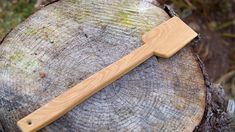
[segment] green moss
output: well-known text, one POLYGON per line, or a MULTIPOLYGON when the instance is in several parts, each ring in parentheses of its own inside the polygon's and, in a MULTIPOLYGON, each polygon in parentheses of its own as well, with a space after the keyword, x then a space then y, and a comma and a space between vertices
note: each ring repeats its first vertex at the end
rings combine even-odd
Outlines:
POLYGON ((27 69, 33 69, 37 68, 39 64, 38 65, 38 61, 34 60, 29 60, 31 61, 26 61, 24 65, 24 68, 27 69))
POLYGON ((50 28, 44 27, 40 28, 42 29, 28 28, 27 27, 24 31, 25 34, 29 36, 33 36, 38 35, 36 34, 40 31, 39 30, 44 33, 40 35, 37 36, 46 41, 48 41, 52 44, 54 44, 54 39, 53 41, 50 37, 49 39, 49 34, 53 32, 50 28))
POLYGON ((115 20, 113 21, 116 21, 120 23, 124 26, 128 27, 132 27, 132 23, 129 19, 129 17, 130 13, 122 11, 120 11, 114 14, 115 17, 115 20))
POLYGON ((37 30, 32 28, 27 28, 25 31, 26 34, 32 36, 32 35, 36 35, 37 34, 37 30))
POLYGON ((16 52, 16 53, 10 56, 9 58, 11 62, 16 62, 20 61, 24 58, 24 54, 21 52, 16 52))
POLYGON ((81 20, 86 18, 92 15, 91 11, 89 10, 86 10, 79 12, 74 16, 76 16, 76 20, 81 20))
POLYGON ((9 58, 10 62, 17 65, 18 66, 20 66, 18 67, 24 70, 31 71, 32 71, 39 67, 39 61, 36 59, 32 58, 32 56, 24 54, 23 52, 18 51, 16 52, 12 55, 9 58))
POLYGON ((71 3, 76 4, 80 4, 81 2, 81 0, 67 0, 71 3))

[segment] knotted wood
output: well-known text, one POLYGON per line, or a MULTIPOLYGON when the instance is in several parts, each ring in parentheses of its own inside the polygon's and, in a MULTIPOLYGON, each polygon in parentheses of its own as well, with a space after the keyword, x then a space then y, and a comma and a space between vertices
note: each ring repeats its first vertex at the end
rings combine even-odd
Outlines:
MULTIPOLYGON (((0 46, 0 121, 5 131, 18 131, 16 122, 63 92, 96 72, 119 59, 138 47, 142 44, 141 37, 143 33, 158 25, 170 18, 164 11, 145 0, 132 0, 126 1, 114 0, 110 1, 100 0, 62 0, 45 7, 37 12, 11 32, 5 39, 0 46)), ((191 131, 200 123, 205 107, 205 88, 203 76, 196 60, 189 48, 185 48, 171 59, 158 59, 154 57, 151 58, 83 103, 75 108, 64 116, 41 131, 158 131, 191 131)))

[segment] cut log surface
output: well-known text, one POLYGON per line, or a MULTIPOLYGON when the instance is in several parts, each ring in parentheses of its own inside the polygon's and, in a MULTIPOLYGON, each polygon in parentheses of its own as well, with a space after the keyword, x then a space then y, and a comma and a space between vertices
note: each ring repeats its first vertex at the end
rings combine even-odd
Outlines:
MULTIPOLYGON (((150 0, 81 0, 62 0, 49 5, 38 11, 17 27, 6 37, 0 46, 0 123, 5 131, 19 131, 16 122, 48 102, 68 89, 100 70, 119 59, 143 44, 141 38, 143 33, 165 21, 170 18, 166 12, 160 8, 152 4, 150 0)), ((161 59, 152 57, 136 68, 99 92, 50 125, 40 131, 142 131, 192 131, 201 122, 205 107, 205 88, 204 79, 196 59, 189 48, 184 48, 180 52, 170 59, 161 59)))

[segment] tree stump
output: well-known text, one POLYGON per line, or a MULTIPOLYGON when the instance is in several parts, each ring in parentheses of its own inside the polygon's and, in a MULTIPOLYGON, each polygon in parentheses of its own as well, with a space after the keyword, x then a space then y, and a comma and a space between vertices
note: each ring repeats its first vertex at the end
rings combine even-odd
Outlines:
MULTIPOLYGON (((141 39, 142 34, 161 23, 169 18, 166 12, 153 4, 153 1, 147 0, 114 0, 110 1, 106 0, 61 0, 45 7, 34 14, 8 34, 0 46, 0 121, 4 131, 19 131, 16 122, 71 87, 80 82, 84 79, 124 56, 143 43, 141 39)), ((193 131, 196 126, 200 123, 205 109, 205 88, 204 79, 199 65, 190 48, 188 47, 183 49, 171 59, 164 59, 153 57, 148 60, 130 72, 73 109, 61 118, 40 131, 155 131, 193 131)))

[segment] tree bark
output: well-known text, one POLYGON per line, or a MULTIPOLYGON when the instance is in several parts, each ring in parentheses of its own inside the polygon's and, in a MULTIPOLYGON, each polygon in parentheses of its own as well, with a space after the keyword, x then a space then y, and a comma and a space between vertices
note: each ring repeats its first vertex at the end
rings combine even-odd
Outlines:
MULTIPOLYGON (((52 99, 89 76, 100 70, 124 56, 142 44, 141 37, 145 32, 165 21, 169 18, 168 14, 160 8, 154 5, 148 0, 115 0, 111 1, 105 0, 61 0, 45 7, 34 14, 8 34, 0 46, 0 121, 5 131, 19 131, 16 125, 17 121, 35 110, 52 99)), ((189 47, 183 49, 173 57, 169 59, 164 59, 153 57, 148 60, 124 76, 76 107, 61 118, 45 128, 41 131, 181 131, 193 131, 195 127, 199 124, 203 116, 205 105, 206 88, 203 75, 196 58, 189 47)))

